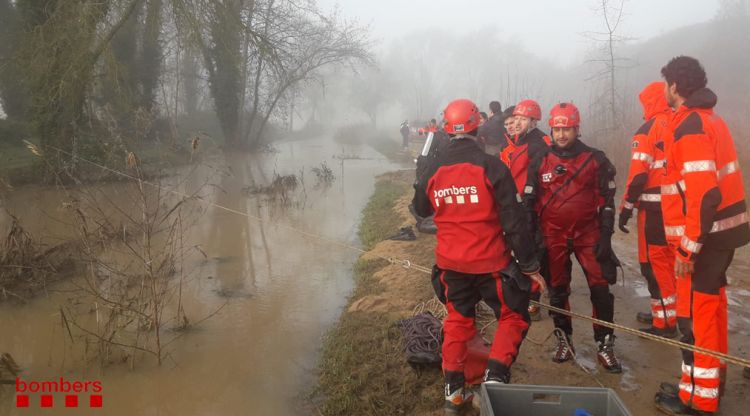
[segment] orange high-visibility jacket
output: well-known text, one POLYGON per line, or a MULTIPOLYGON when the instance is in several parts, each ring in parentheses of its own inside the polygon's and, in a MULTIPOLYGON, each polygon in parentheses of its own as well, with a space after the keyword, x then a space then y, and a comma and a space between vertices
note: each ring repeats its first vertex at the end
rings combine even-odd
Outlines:
POLYGON ((704 88, 693 93, 674 114, 670 126, 673 131, 673 140, 667 151, 667 174, 672 183, 665 184, 662 189, 673 188, 682 198, 681 211, 684 221, 673 230, 673 235, 682 233, 676 253, 685 261, 693 261, 705 243, 719 249, 735 249, 750 242, 750 228, 742 178, 732 137, 723 119, 712 111, 718 99, 711 90, 704 88))
POLYGON ((632 140, 632 154, 628 178, 622 205, 626 209, 632 209, 637 206, 641 209, 656 211, 661 211, 661 187, 664 177, 666 165, 666 157, 664 152, 665 140, 669 143, 671 135, 669 128, 669 122, 672 112, 665 97, 663 82, 655 82, 650 84, 640 93, 639 98, 643 108, 645 122, 636 133, 632 140))

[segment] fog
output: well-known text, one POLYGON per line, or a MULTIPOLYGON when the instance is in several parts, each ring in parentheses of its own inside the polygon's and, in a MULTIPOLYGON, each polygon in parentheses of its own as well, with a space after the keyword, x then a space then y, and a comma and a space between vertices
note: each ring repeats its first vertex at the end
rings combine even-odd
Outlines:
MULTIPOLYGON (((603 24, 597 12, 600 2, 595 0, 573 0, 569 1, 539 0, 524 2, 477 0, 467 0, 457 6, 455 2, 422 0, 409 1, 387 0, 376 2, 364 0, 319 0, 321 8, 339 8, 343 15, 370 26, 373 37, 380 47, 387 48, 395 41, 409 38, 415 33, 429 29, 443 30, 458 35, 473 33, 495 34, 502 40, 563 65, 574 64, 581 59, 590 47, 590 43, 585 36, 585 32, 602 32, 603 24)), ((635 40, 647 39, 680 27, 704 21, 716 14, 719 8, 719 0, 691 1, 668 0, 659 2, 626 1, 622 31, 635 40)), ((502 53, 501 45, 486 37, 477 37, 475 41, 488 51, 502 53)))
MULTIPOLYGON (((749 131, 750 87, 746 74, 750 64, 750 53, 745 45, 750 38, 747 1, 636 2, 580 1, 568 2, 545 1, 498 5, 475 1, 467 2, 463 8, 476 11, 472 18, 465 18, 460 11, 450 9, 450 3, 418 1, 401 4, 389 1, 372 4, 363 1, 339 2, 340 13, 368 24, 374 39, 375 65, 364 70, 328 78, 328 122, 349 124, 377 121, 371 127, 394 135, 398 123, 407 118, 418 124, 440 116, 443 107, 452 99, 462 97, 473 99, 483 111, 488 111, 488 101, 499 100, 504 108, 524 99, 535 99, 541 104, 544 117, 555 102, 572 101, 581 109, 583 139, 611 153, 620 152, 641 123, 642 113, 637 95, 647 83, 661 79, 660 68, 674 56, 691 54, 702 62, 708 74, 709 86, 720 96, 717 110, 730 124, 741 156, 748 153, 747 136, 749 131), (612 35, 612 61, 609 54, 610 42, 601 4, 606 4, 612 35)), ((628 168, 624 159, 615 161, 621 172, 628 168)))
POLYGON ((747 70, 750 66, 748 0, 686 1, 669 0, 656 2, 603 0, 500 2, 469 0, 460 4, 444 1, 289 0, 208 2, 204 0, 136 1, 113 0, 102 3, 102 12, 87 15, 90 25, 72 25, 84 6, 67 3, 52 15, 22 13, 17 1, 1 0, 0 5, 0 60, 0 141, 18 142, 20 136, 72 150, 73 138, 111 136, 138 143, 160 138, 185 145, 198 133, 228 147, 254 149, 290 135, 303 136, 348 125, 372 135, 396 138, 397 125, 406 118, 418 124, 439 116, 447 102, 460 96, 472 99, 486 112, 489 101, 498 99, 504 108, 526 98, 538 100, 545 114, 555 102, 572 101, 582 110, 584 138, 612 152, 637 128, 642 114, 636 97, 643 85, 660 78, 659 69, 672 57, 686 53, 702 61, 708 73, 709 84, 719 96, 719 110, 737 136, 740 150, 744 150, 749 100, 747 70))

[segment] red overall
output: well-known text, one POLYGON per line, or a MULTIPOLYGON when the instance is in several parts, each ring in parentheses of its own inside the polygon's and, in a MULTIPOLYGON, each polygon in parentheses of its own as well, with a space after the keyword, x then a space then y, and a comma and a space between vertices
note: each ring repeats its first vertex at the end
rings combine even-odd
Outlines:
MULTIPOLYGON (((524 191, 528 209, 533 209, 538 219, 547 251, 547 259, 549 266, 549 288, 551 305, 569 310, 569 299, 572 265, 570 255, 574 254, 584 271, 590 291, 594 317, 612 323, 614 311, 614 298, 609 289, 609 284, 617 276, 614 267, 605 269, 603 263, 596 259, 595 251, 603 232, 608 232, 611 236, 613 218, 605 227, 600 220, 602 211, 608 210, 612 219, 615 188, 614 179, 615 169, 603 153, 587 146, 579 140, 567 149, 561 149, 554 145, 530 164, 528 181, 524 191)), ((555 326, 565 331, 568 335, 572 334, 572 324, 570 318, 560 314, 551 313, 555 326)), ((605 336, 613 333, 611 329, 594 325, 594 338, 601 342, 605 336)))
POLYGON ((414 208, 419 216, 433 215, 437 228, 436 265, 433 272, 432 282, 437 296, 447 306, 448 314, 444 322, 443 365, 447 384, 462 383, 467 355, 467 343, 475 337, 475 306, 481 298, 491 307, 498 321, 498 328, 490 352, 488 368, 500 368, 506 373, 514 361, 529 326, 528 312, 530 280, 520 272, 536 272, 539 267, 529 228, 511 174, 498 158, 484 153, 472 138, 451 139, 450 144, 434 158, 415 186, 414 208))

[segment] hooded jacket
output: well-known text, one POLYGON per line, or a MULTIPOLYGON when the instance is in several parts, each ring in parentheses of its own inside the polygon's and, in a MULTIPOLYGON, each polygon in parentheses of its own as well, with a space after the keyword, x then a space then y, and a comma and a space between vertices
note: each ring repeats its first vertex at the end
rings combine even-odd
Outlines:
POLYGON ((643 110, 643 117, 645 122, 638 130, 632 139, 631 146, 631 159, 628 178, 622 204, 622 209, 629 209, 638 208, 657 212, 661 211, 661 189, 666 167, 666 157, 664 151, 665 142, 671 141, 671 133, 669 129, 669 122, 672 112, 666 100, 663 82, 652 82, 640 93, 639 97, 643 110))
POLYGON ((479 128, 477 136, 482 139, 486 145, 499 145, 504 147, 506 145, 505 134, 504 119, 502 113, 494 114, 479 128))
POLYGON ((678 255, 684 261, 693 261, 704 245, 708 244, 717 249, 732 249, 740 247, 750 242, 750 229, 742 179, 734 143, 730 132, 723 119, 712 111, 717 102, 717 96, 707 87, 694 92, 675 112, 670 123, 674 140, 667 147, 667 183, 662 186, 663 193, 679 194, 682 202, 681 207, 662 207, 669 211, 669 217, 683 215, 681 224, 669 224, 672 228, 666 228, 668 236, 679 237, 678 255))

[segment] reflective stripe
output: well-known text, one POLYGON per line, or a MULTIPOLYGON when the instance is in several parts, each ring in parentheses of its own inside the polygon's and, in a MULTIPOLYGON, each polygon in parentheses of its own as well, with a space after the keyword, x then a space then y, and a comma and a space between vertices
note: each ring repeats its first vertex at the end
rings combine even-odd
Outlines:
MULTIPOLYGON (((704 368, 692 366, 692 376, 696 378, 707 379, 719 379, 720 375, 720 370, 718 367, 712 368, 704 368)), ((682 366, 682 372, 687 375, 691 375, 691 366, 687 365, 683 361, 682 366)))
POLYGON ((700 160, 698 161, 685 162, 683 166, 682 174, 694 172, 705 172, 716 171, 715 161, 711 160, 700 160))
POLYGON ((652 163, 654 158, 650 155, 646 153, 638 152, 634 152, 632 156, 632 160, 644 161, 647 162, 652 163))
POLYGON ((676 184, 671 184, 669 185, 661 185, 661 194, 664 195, 677 195, 679 192, 676 184))
POLYGON ((717 172, 717 178, 720 180, 725 176, 739 171, 739 165, 737 161, 734 161, 727 164, 723 167, 717 172))
POLYGON ((719 388, 705 388, 698 386, 694 386, 694 390, 692 389, 690 384, 681 382, 679 386, 681 390, 685 391, 690 394, 692 393, 696 396, 707 399, 714 399, 718 398, 719 394, 719 388))
MULTIPOLYGON (((665 315, 663 310, 658 310, 654 312, 652 312, 654 317, 656 318, 663 319, 665 318, 665 315)), ((668 310, 666 313, 666 318, 672 318, 676 317, 677 315, 676 311, 674 310, 668 310)))
POLYGON ((656 160, 651 164, 651 168, 654 169, 662 168, 666 166, 666 160, 664 159, 660 159, 662 160, 656 160))
POLYGON ((672 295, 670 296, 662 299, 662 300, 665 306, 675 304, 676 302, 676 295, 672 295))
POLYGON ((649 202, 660 202, 661 200, 661 195, 659 194, 641 194, 641 195, 638 200, 649 202))
POLYGON ((626 201, 623 202, 623 207, 626 209, 630 209, 630 210, 634 209, 634 204, 626 201))
POLYGON ((714 222, 710 231, 708 232, 713 233, 722 231, 727 230, 748 222, 748 212, 743 212, 735 216, 720 220, 714 222))
POLYGON ((663 303, 665 307, 670 305, 675 304, 676 299, 676 295, 673 295, 668 297, 660 299, 651 299, 651 303, 652 305, 657 307, 661 307, 663 303))
POLYGON ((665 232, 666 236, 675 237, 680 237, 684 235, 685 230, 685 226, 665 226, 665 232))
POLYGON ((696 253, 697 254, 701 249, 703 244, 693 241, 687 237, 688 236, 683 235, 681 240, 681 244, 683 248, 687 249, 688 252, 696 253))
POLYGON ((680 180, 678 183, 679 186, 682 191, 685 192, 686 190, 686 184, 684 180, 680 180))

